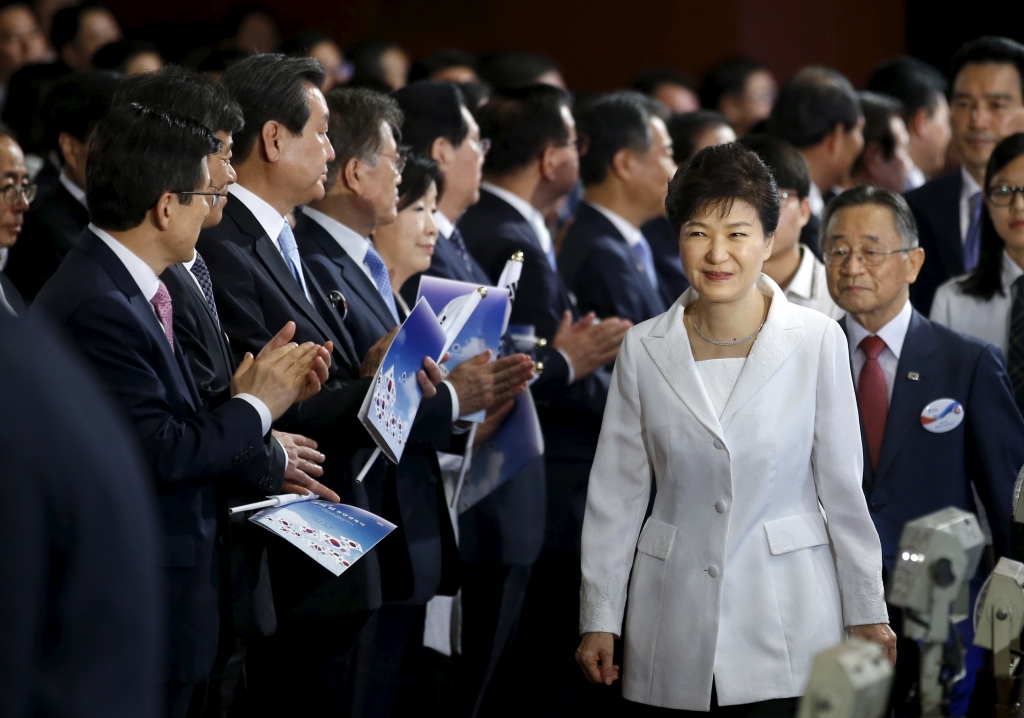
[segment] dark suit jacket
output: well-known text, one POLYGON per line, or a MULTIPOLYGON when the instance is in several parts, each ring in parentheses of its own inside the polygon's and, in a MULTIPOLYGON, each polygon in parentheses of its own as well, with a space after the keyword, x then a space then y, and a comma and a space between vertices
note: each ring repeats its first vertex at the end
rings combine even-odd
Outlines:
POLYGON ((819 240, 820 218, 811 213, 808 223, 802 228, 799 241, 810 249, 816 258, 823 261, 823 257, 819 240))
MULTIPOLYGON (((228 481, 219 486, 222 506, 222 538, 228 544, 226 553, 230 558, 223 567, 224 591, 222 595, 222 622, 223 650, 234 646, 234 635, 252 633, 269 636, 277 628, 266 555, 268 532, 248 521, 248 514, 227 515, 226 508, 261 501, 267 494, 280 494, 287 457, 279 443, 273 440, 266 443, 266 473, 274 482, 269 489, 259 490, 236 481, 228 481)), ((186 354, 201 400, 206 404, 229 388, 236 366, 226 338, 212 314, 198 285, 184 265, 178 264, 168 268, 161 276, 173 300, 175 337, 186 354)))
POLYGON ((916 281, 911 287, 911 298, 915 308, 928 315, 937 288, 946 280, 964 273, 963 248, 960 227, 960 196, 963 185, 962 173, 958 170, 954 172, 932 180, 904 196, 917 221, 920 245, 925 251, 925 261, 916 281))
MULTIPOLYGON (((904 523, 951 505, 977 514, 972 488, 972 483, 984 505, 992 533, 996 555, 1010 556, 1012 515, 1011 497, 1016 476, 1024 462, 1024 421, 1016 407, 1000 349, 933 323, 915 310, 902 349, 885 430, 877 475, 873 471, 865 448, 864 490, 881 541, 885 570, 892 571, 904 523), (955 399, 965 408, 964 419, 955 429, 944 433, 931 433, 922 426, 919 415, 927 404, 941 398, 955 399), (908 376, 912 371, 920 377, 914 381, 908 376)), ((840 323, 846 330, 846 318, 840 323)))
MULTIPOLYGON (((478 283, 482 286, 491 286, 491 280, 477 262, 470 256, 469 267, 450 239, 438 236, 430 268, 422 274, 460 281, 478 283)), ((401 293, 406 302, 410 307, 414 306, 419 286, 420 275, 415 275, 403 285, 401 293)))
POLYGON ((678 239, 678 234, 674 232, 667 217, 659 217, 644 224, 641 229, 652 250, 655 266, 659 281, 659 292, 666 307, 669 307, 691 286, 682 269, 678 239))
POLYGON ((593 311, 599 318, 618 317, 627 319, 636 324, 663 313, 667 307, 658 291, 644 272, 634 249, 628 245, 625 238, 606 217, 585 201, 580 206, 574 221, 568 230, 558 256, 558 268, 565 282, 577 298, 581 312, 593 311))
POLYGON ((164 598, 159 581, 157 512, 150 492, 150 480, 133 437, 72 350, 30 318, 17 321, 0 312, 0 489, 8 499, 0 504, 0 645, 0 714, 8 718, 55 716, 155 718, 158 712, 163 646, 164 598))
MULTIPOLYGON (((409 442, 397 467, 385 461, 378 461, 374 468, 378 481, 367 484, 374 512, 386 512, 387 485, 394 483, 400 518, 400 530, 404 540, 404 555, 391 555, 401 551, 403 544, 396 539, 381 547, 385 597, 417 605, 423 604, 438 593, 453 595, 458 587, 458 550, 446 503, 436 451, 448 448, 451 441, 452 401, 447 387, 441 386, 436 397, 424 401, 419 408, 409 442), (393 570, 408 572, 408 576, 390 577, 393 570)), ((304 261, 323 289, 340 292, 348 302, 344 321, 359 351, 363 353, 396 326, 395 320, 369 277, 321 225, 304 214, 298 213, 295 236, 304 261)))
POLYGON ((182 349, 173 353, 152 307, 120 260, 101 239, 86 229, 62 265, 38 295, 32 311, 50 316, 89 358, 102 383, 118 401, 140 441, 154 477, 165 540, 164 564, 170 611, 168 680, 189 683, 205 680, 211 670, 218 645, 220 571, 214 545, 218 526, 214 481, 229 475, 261 489, 273 485, 264 472, 264 441, 259 413, 244 400, 230 400, 226 393, 211 402, 212 411, 204 411, 182 349))
MULTIPOLYGON (((219 314, 236 362, 247 352, 257 353, 289 320, 297 324, 294 342, 334 343, 330 376, 317 395, 292 407, 274 426, 315 439, 326 457, 322 482, 338 493, 342 502, 369 509, 366 487, 353 481, 360 466, 353 467, 358 449, 374 447, 373 441, 358 419, 358 412, 372 380, 360 378, 360 361, 350 335, 311 272, 304 266, 305 278, 314 303, 310 304, 289 270, 281 254, 252 213, 233 194, 228 196, 221 223, 201 232, 197 247, 210 270, 219 314)), ((337 578, 281 540, 269 544, 275 603, 279 621, 289 614, 317 617, 374 609, 382 602, 377 548, 337 578)))
POLYGON ((26 215, 23 230, 16 244, 11 248, 9 261, 6 270, 22 295, 31 300, 55 271, 89 222, 88 211, 61 183, 55 190, 32 207, 26 215))
POLYGON ((4 298, 8 304, 14 311, 17 316, 23 316, 28 310, 28 305, 10 279, 4 272, 0 272, 0 289, 3 292, 4 298))
MULTIPOLYGON (((543 375, 531 386, 544 432, 547 465, 548 511, 546 550, 561 553, 578 553, 588 478, 595 451, 611 372, 602 369, 567 386, 568 368, 564 358, 549 346, 537 353, 545 366, 543 375)), ((575 301, 561 277, 550 265, 529 222, 512 205, 484 190, 478 204, 468 210, 458 223, 469 250, 495 283, 509 257, 516 251, 524 252, 524 265, 510 320, 512 324, 534 325, 537 336, 552 341, 565 310, 578 317, 575 301)))

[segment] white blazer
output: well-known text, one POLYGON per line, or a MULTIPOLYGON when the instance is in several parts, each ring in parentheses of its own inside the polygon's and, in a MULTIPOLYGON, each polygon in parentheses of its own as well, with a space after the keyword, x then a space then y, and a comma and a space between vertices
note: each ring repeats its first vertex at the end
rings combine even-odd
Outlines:
POLYGON ((709 711, 713 678, 721 706, 801 695, 815 654, 843 639, 845 626, 888 622, 881 576, 881 548, 862 493, 863 448, 846 338, 837 322, 816 311, 791 304, 774 282, 762 273, 757 288, 774 298, 765 324, 755 342, 719 421, 700 379, 683 322, 683 308, 698 298, 691 288, 664 314, 629 330, 616 362, 589 487, 582 540, 581 632, 620 632, 629 584, 629 611, 625 619, 623 693, 628 700, 675 709, 709 711), (658 486, 652 515, 641 530, 653 476, 658 486))

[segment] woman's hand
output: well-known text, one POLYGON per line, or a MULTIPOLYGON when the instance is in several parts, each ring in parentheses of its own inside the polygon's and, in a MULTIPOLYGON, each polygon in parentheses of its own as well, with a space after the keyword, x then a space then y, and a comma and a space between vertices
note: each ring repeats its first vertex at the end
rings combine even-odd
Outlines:
POLYGON ((581 643, 575 654, 577 661, 590 683, 602 683, 610 685, 619 678, 619 666, 612 664, 614 644, 614 634, 602 632, 592 632, 583 634, 581 643))
POLYGON ((868 625, 860 625, 848 627, 849 632, 854 636, 866 640, 875 642, 881 645, 886 652, 889 660, 892 665, 896 664, 897 651, 896 647, 897 637, 888 624, 872 624, 868 625))

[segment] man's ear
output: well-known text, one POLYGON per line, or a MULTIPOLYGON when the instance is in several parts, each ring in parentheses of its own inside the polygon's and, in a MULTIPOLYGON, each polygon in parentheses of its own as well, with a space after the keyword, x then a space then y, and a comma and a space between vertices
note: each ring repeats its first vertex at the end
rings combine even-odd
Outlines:
POLYGON ((359 159, 352 157, 339 169, 339 182, 352 194, 359 195, 361 191, 364 178, 365 167, 359 159))
POLYGON ((447 138, 443 137, 438 137, 433 142, 430 149, 430 158, 436 161, 442 168, 453 161, 455 149, 447 138))
POLYGON ((275 163, 281 160, 281 143, 283 139, 283 134, 286 130, 282 125, 275 121, 271 120, 266 122, 261 129, 259 140, 261 157, 266 161, 270 163, 275 163))
POLYGON ((624 148, 616 152, 608 169, 623 181, 627 182, 632 178, 637 158, 635 153, 631 149, 624 148))
POLYGON ((75 152, 80 141, 68 133, 62 131, 58 137, 58 144, 63 160, 66 165, 72 165, 73 169, 76 162, 75 152))
POLYGON ((842 122, 837 122, 825 139, 830 154, 834 155, 843 150, 844 140, 846 129, 842 122))
POLYGON ((926 107, 920 107, 907 122, 908 133, 913 137, 922 137, 927 126, 930 115, 926 107))
POLYGON ((877 176, 878 169, 886 163, 881 145, 875 141, 869 141, 865 146, 862 152, 862 165, 869 178, 873 178, 877 176))
POLYGON ((151 222, 161 231, 167 231, 180 202, 179 196, 170 192, 166 192, 161 195, 153 209, 150 212, 151 222))
POLYGON ((925 259, 925 251, 922 247, 917 247, 906 253, 907 261, 907 280, 909 284, 915 283, 925 259))
POLYGON ((740 117, 742 113, 740 108, 739 97, 732 93, 726 93, 721 96, 718 103, 718 110, 733 126, 740 117))

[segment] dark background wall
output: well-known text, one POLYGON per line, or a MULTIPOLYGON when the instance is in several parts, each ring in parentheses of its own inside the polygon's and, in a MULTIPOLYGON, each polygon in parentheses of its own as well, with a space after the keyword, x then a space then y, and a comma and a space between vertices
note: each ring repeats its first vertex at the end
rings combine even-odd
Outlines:
MULTIPOLYGON (((827 64, 845 73, 858 87, 863 85, 877 60, 909 51, 945 70, 950 54, 962 41, 986 32, 1024 35, 1024 9, 1019 2, 985 6, 985 15, 942 11, 933 0, 269 0, 257 3, 275 15, 284 35, 312 27, 329 31, 344 45, 367 39, 393 39, 403 44, 414 58, 448 45, 476 54, 515 49, 552 54, 562 65, 568 81, 576 90, 599 90, 623 86, 634 72, 652 66, 669 66, 700 76, 710 65, 740 52, 765 62, 782 80, 803 64, 827 64)), ((228 9, 243 2, 105 0, 127 30, 147 30, 165 37, 187 34, 187 42, 194 43, 195 29, 179 27, 183 20, 203 24, 209 32, 228 9)))

